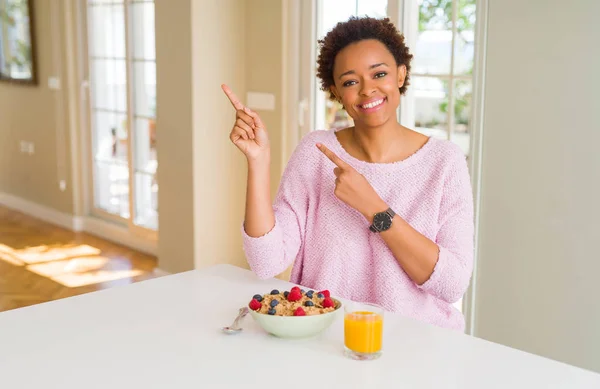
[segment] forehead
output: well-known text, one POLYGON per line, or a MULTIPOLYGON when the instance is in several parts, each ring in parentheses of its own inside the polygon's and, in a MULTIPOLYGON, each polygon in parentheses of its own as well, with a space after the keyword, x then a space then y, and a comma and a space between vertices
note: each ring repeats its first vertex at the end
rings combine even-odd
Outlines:
POLYGON ((351 70, 359 71, 368 69, 372 64, 385 62, 390 68, 395 64, 395 60, 393 56, 383 43, 374 39, 363 40, 350 44, 340 51, 335 58, 334 68, 333 69, 334 75, 351 70))

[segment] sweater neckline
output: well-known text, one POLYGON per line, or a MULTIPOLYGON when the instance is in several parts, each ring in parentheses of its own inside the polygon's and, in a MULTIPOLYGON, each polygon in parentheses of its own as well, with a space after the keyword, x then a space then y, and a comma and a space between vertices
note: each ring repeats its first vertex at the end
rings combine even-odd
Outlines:
POLYGON ((335 153, 343 160, 355 166, 359 166, 365 168, 380 168, 403 167, 410 166, 422 158, 423 158, 434 145, 438 139, 431 136, 429 136, 427 142, 412 154, 406 158, 401 160, 390 162, 369 162, 361 160, 349 154, 339 141, 335 133, 340 130, 335 129, 328 131, 333 143, 335 149, 335 153))

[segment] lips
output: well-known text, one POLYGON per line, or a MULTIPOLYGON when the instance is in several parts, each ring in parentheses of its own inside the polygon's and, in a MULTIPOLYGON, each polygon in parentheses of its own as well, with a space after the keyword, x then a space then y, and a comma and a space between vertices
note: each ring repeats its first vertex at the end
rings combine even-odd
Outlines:
POLYGON ((382 107, 385 102, 388 98, 379 98, 375 99, 372 99, 367 102, 364 103, 357 106, 362 110, 368 112, 374 111, 382 107))

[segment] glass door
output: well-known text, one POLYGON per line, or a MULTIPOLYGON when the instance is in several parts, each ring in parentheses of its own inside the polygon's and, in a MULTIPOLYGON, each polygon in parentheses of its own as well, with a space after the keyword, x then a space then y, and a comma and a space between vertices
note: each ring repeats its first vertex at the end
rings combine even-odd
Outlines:
POLYGON ((146 0, 89 0, 86 4, 88 37, 87 44, 87 65, 89 85, 89 99, 91 151, 91 201, 93 213, 104 218, 123 222, 133 229, 156 231, 158 227, 158 195, 155 116, 156 110, 156 66, 155 53, 154 2, 146 0))

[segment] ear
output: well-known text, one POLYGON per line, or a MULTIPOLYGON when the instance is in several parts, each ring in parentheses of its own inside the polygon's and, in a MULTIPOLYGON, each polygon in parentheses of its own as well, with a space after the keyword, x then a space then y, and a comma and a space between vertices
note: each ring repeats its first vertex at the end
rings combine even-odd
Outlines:
POLYGON ((331 85, 330 87, 330 91, 335 97, 337 101, 341 103, 341 99, 336 87, 334 86, 336 85, 331 85))
POLYGON ((406 66, 403 64, 398 67, 398 87, 401 88, 404 84, 406 77, 406 66))

